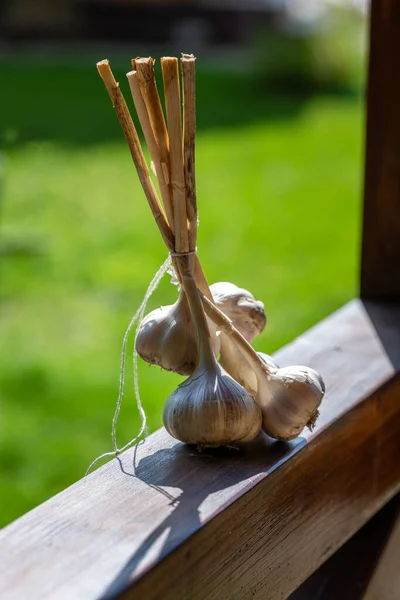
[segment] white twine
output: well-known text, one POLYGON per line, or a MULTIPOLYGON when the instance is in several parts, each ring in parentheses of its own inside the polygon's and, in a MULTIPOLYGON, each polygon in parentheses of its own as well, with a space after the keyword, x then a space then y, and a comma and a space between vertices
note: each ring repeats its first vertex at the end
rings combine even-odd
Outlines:
POLYGON ((106 457, 116 457, 137 442, 144 433, 147 435, 147 420, 140 396, 139 387, 136 344, 139 329, 144 316, 147 304, 151 296, 158 286, 162 278, 171 266, 171 258, 169 255, 151 281, 139 308, 131 320, 125 333, 122 346, 119 388, 119 393, 115 411, 112 423, 112 439, 114 451, 104 453, 96 458, 89 466, 85 475, 88 475, 97 462, 106 457), (137 321, 137 326, 134 339, 133 360, 134 389, 137 406, 141 420, 141 426, 138 434, 121 448, 118 449, 116 429, 123 397, 125 382, 125 372, 126 350, 129 334, 137 321))

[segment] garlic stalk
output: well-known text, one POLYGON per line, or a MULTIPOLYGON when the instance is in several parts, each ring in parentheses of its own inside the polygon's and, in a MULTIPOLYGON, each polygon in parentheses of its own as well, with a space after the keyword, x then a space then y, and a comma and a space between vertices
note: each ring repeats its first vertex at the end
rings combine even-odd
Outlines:
MULTIPOLYGON (((266 317, 263 303, 256 300, 250 292, 231 283, 225 282, 211 284, 210 288, 215 304, 223 313, 229 317, 234 325, 247 341, 251 342, 255 336, 262 332, 266 323, 266 317)), ((254 396, 257 389, 257 378, 251 364, 227 335, 221 333, 220 363, 228 373, 254 396)))
POLYGON ((163 420, 166 430, 174 437, 185 443, 203 445, 225 445, 235 442, 243 442, 252 440, 257 436, 261 428, 261 410, 249 393, 228 374, 216 361, 211 345, 207 321, 196 284, 192 274, 192 256, 177 256, 183 286, 188 300, 193 320, 196 324, 199 360, 191 376, 172 393, 166 402, 163 413, 163 420))
POLYGON ((262 428, 269 435, 277 439, 286 441, 297 437, 306 426, 312 431, 319 414, 318 409, 325 392, 325 385, 320 375, 311 368, 300 366, 294 366, 274 369, 264 361, 244 338, 225 315, 206 298, 202 296, 203 304, 207 314, 233 341, 240 349, 253 368, 257 379, 257 388, 254 397, 262 412, 262 428))

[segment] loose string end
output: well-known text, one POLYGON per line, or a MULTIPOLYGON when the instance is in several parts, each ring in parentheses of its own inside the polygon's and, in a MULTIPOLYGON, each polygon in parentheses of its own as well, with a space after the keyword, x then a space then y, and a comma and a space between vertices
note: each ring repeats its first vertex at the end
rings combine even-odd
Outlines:
POLYGON ((94 466, 102 459, 107 457, 111 457, 115 458, 132 446, 141 438, 143 434, 148 435, 147 419, 140 396, 136 344, 139 329, 145 313, 148 302, 151 296, 157 288, 162 278, 167 272, 171 265, 171 258, 169 255, 151 281, 139 308, 131 320, 124 335, 121 354, 121 362, 119 388, 118 398, 112 424, 112 432, 111 432, 114 451, 104 453, 95 459, 89 466, 84 476, 89 474, 94 466), (116 429, 121 407, 125 384, 125 371, 126 351, 129 335, 136 322, 137 326, 134 340, 133 361, 134 389, 137 406, 141 420, 141 426, 138 434, 131 440, 121 448, 118 449, 116 429))

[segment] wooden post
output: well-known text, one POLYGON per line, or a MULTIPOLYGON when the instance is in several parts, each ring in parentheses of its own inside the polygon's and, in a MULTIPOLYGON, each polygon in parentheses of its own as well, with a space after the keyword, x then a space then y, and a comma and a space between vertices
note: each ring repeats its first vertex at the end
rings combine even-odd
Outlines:
POLYGON ((372 0, 371 15, 369 74, 367 102, 367 122, 364 211, 360 293, 363 298, 383 300, 400 300, 400 3, 395 0, 372 0))

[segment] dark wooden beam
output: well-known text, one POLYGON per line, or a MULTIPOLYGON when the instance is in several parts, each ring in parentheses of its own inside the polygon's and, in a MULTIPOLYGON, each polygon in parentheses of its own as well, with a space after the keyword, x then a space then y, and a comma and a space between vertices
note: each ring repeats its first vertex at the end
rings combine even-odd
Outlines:
POLYGON ((400 574, 399 570, 400 536, 400 495, 397 495, 386 505, 339 550, 330 558, 286 600, 394 600, 400 597, 400 574))
POLYGON ((380 300, 400 300, 400 76, 400 3, 396 0, 372 0, 371 15, 369 76, 367 100, 367 123, 363 233, 362 250, 361 283, 360 289, 361 297, 380 300))
POLYGON ((285 598, 369 520, 400 488, 400 309, 353 301, 276 354, 279 364, 308 363, 322 372, 328 389, 316 430, 286 445, 263 436, 240 449, 199 453, 175 441, 162 429, 121 457, 122 471, 116 459, 0 531, 0 598, 15 600, 57 598, 95 599, 104 598, 213 600, 259 598, 263 600, 285 598))

